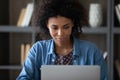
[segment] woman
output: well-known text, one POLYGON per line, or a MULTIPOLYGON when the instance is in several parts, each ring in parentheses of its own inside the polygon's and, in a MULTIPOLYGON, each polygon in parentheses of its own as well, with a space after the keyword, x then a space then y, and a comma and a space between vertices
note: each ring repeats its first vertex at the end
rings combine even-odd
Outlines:
POLYGON ((95 45, 90 42, 89 42, 77 39, 81 33, 81 28, 86 22, 85 11, 81 4, 77 1, 79 0, 49 0, 47 1, 43 0, 41 5, 38 5, 37 10, 36 16, 34 20, 35 25, 37 26, 39 25, 42 30, 46 34, 50 35, 52 39, 47 40, 39 41, 34 44, 30 50, 27 58, 24 63, 23 68, 20 74, 17 79, 18 80, 40 80, 40 70, 41 65, 100 65, 101 69, 101 80, 108 80, 107 73, 107 66, 102 56, 102 54, 95 45))

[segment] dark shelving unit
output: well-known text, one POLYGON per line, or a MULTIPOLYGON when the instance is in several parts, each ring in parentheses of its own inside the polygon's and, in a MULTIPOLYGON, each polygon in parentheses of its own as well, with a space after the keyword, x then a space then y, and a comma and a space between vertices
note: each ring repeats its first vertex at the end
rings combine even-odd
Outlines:
MULTIPOLYGON (((120 52, 120 45, 119 47, 120 43, 120 22, 118 20, 117 15, 116 17, 115 6, 118 4, 120 4, 120 1, 118 0, 110 0, 112 4, 111 5, 111 48, 110 53, 111 51, 111 57, 110 55, 111 59, 111 65, 110 63, 111 68, 111 72, 112 72, 111 76, 112 80, 119 80, 120 79, 120 75, 118 75, 118 69, 116 67, 116 62, 117 60, 120 61, 120 54, 119 56, 120 52)), ((119 63, 120 65, 120 62, 119 63)))
MULTIPOLYGON (((22 65, 20 65, 20 44, 23 43, 30 43, 32 44, 36 42, 37 41, 36 36, 40 29, 37 27, 30 26, 20 27, 16 26, 16 22, 21 9, 22 8, 26 5, 27 1, 5 0, 1 0, 0 3, 2 7, 0 7, 0 29, 0 80, 15 80, 19 73, 22 67, 22 65), (4 18, 3 20, 3 16, 5 16, 4 18), (4 4, 1 4, 2 3, 4 4)), ((108 55, 107 63, 108 65, 108 72, 109 80, 117 80, 115 74, 114 63, 115 65, 115 60, 118 59, 120 60, 120 57, 118 57, 120 53, 120 25, 117 20, 114 7, 116 4, 116 0, 89 0, 83 1, 85 0, 80 0, 80 2, 84 5, 87 10, 89 10, 89 7, 90 3, 99 3, 102 5, 103 11, 103 23, 101 26, 94 28, 89 27, 91 26, 83 26, 82 31, 83 29, 83 34, 81 39, 88 40, 94 43, 100 48, 103 53, 107 51, 108 55)))

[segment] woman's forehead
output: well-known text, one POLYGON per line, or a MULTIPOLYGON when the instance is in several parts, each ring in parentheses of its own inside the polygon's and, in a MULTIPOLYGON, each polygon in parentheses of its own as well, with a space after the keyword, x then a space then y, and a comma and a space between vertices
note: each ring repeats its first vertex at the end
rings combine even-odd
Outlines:
POLYGON ((61 16, 56 16, 58 17, 52 17, 48 19, 48 23, 46 24, 51 25, 62 25, 73 24, 71 19, 61 16))

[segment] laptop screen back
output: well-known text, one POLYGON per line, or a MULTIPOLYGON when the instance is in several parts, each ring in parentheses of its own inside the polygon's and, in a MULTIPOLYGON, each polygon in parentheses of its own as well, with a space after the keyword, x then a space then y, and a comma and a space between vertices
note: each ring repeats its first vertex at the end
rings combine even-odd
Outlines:
POLYGON ((100 80, 100 67, 98 66, 87 66, 73 65, 42 65, 41 70, 41 80, 100 80))

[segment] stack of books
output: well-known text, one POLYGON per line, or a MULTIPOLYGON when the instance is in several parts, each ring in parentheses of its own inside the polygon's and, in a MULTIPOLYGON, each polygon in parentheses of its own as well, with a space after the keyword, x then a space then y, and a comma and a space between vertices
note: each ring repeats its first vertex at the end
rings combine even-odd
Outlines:
POLYGON ((120 4, 116 5, 115 6, 115 11, 119 22, 120 24, 120 4))
POLYGON ((30 49, 31 48, 31 44, 30 43, 24 44, 26 43, 22 43, 21 46, 21 58, 20 63, 22 66, 24 62, 30 49))
POLYGON ((26 7, 27 8, 22 8, 20 12, 19 17, 17 22, 17 26, 20 27, 25 27, 29 26, 31 19, 33 13, 34 5, 33 3, 28 3, 26 7))

